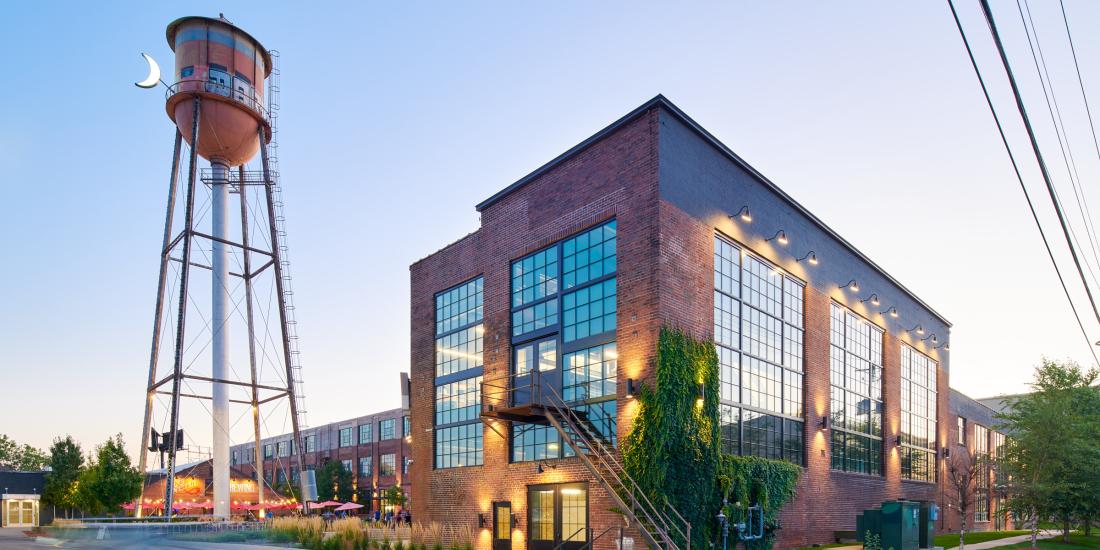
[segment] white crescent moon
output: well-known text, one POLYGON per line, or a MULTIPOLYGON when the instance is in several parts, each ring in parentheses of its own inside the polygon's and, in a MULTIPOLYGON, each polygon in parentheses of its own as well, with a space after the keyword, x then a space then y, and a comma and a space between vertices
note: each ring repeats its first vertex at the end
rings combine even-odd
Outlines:
POLYGON ((155 87, 160 80, 160 68, 156 61, 149 55, 143 52, 142 55, 149 65, 149 75, 144 81, 136 82, 135 85, 141 88, 146 88, 146 89, 155 87))

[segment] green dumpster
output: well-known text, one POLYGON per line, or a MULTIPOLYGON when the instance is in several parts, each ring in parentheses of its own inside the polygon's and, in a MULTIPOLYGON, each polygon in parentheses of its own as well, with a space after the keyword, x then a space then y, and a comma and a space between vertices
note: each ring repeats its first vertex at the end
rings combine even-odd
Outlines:
POLYGON ((884 550, 918 550, 920 546, 920 513, 921 503, 914 501, 899 500, 884 502, 881 507, 881 545, 884 550))

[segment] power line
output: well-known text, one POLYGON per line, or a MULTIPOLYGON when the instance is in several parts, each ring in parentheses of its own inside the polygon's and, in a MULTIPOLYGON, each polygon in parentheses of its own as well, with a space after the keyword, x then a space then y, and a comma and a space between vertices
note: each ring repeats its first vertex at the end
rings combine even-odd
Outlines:
POLYGON ((1100 364, 1099 360, 1092 342, 1088 335, 1051 248, 1049 241, 1037 215, 1034 205, 1022 176, 1017 162, 1008 141, 999 117, 996 111, 984 79, 978 66, 968 39, 966 35, 952 0, 947 0, 958 30, 966 48, 969 59, 981 86, 987 104, 994 119, 997 129, 1011 162, 1013 168, 1045 247, 1081 332, 1085 338, 1087 346, 1095 361, 1100 364))
MULTIPOLYGON (((1092 265, 1100 258, 1100 250, 1096 247, 1095 230, 1087 201, 1080 183, 1080 179, 1065 123, 1062 116, 1053 81, 1050 76, 1036 26, 1033 20, 1028 0, 1023 0, 1022 6, 1020 0, 1016 0, 1019 15, 1028 40, 1028 44, 1038 78, 1042 87, 1046 106, 1055 130, 1060 150, 1070 181, 1079 213, 1085 226, 1085 232, 1089 242, 1093 256, 1093 262, 1084 262, 1095 285, 1100 285, 1092 265)), ((1075 242, 1081 243, 1071 223, 1070 231, 1075 242)))
POLYGON ((1077 54, 1074 41, 1071 33, 1063 0, 1059 0, 1067 37, 1070 47, 1079 85, 1082 95, 1095 148, 1098 158, 1100 158, 1100 140, 1098 140, 1096 131, 1081 73, 1078 62, 1077 54))

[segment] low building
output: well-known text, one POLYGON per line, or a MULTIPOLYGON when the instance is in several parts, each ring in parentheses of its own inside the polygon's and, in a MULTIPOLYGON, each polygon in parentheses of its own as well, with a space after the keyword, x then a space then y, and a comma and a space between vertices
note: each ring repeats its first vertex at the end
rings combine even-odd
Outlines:
MULTIPOLYGON (((723 452, 791 461, 802 468, 797 497, 783 508, 777 548, 832 542, 837 532, 854 530, 856 514, 891 498, 939 502, 949 430, 949 322, 923 300, 665 98, 658 96, 476 206, 481 227, 411 266, 413 514, 419 519, 478 529, 479 550, 578 548, 624 521, 611 477, 595 472, 575 455, 576 431, 554 425, 572 410, 584 412, 592 437, 615 445, 629 433, 638 407, 631 388, 653 382, 660 327, 670 325, 715 340, 720 362, 720 417, 723 452)), ((880 213, 853 209, 871 229, 895 231, 902 247, 910 230, 882 223, 880 213)), ((615 547, 606 536, 593 544, 598 550, 615 547)), ((913 261, 936 261, 931 256, 914 254, 913 261)))
MULTIPOLYGON (((212 459, 176 465, 173 486, 176 513, 200 515, 213 506, 213 481, 212 459), (202 503, 210 503, 212 506, 202 507, 202 503)), ((259 486, 250 473, 235 467, 230 468, 230 491, 231 509, 236 514, 244 514, 245 506, 257 504, 259 500, 259 486)), ((157 469, 146 472, 141 501, 143 510, 155 513, 163 513, 165 492, 167 480, 167 469, 157 469)), ((264 502, 271 504, 290 504, 291 495, 284 495, 267 486, 264 491, 264 502)))
POLYGON ((51 509, 45 508, 41 505, 40 498, 44 491, 46 472, 42 471, 31 472, 25 471, 0 471, 0 527, 28 528, 50 523, 53 517, 51 509))
MULTIPOLYGON (((996 460, 1002 455, 1006 437, 1002 431, 998 431, 997 411, 980 400, 973 399, 951 388, 949 399, 950 412, 952 416, 948 429, 948 440, 943 450, 947 462, 960 455, 966 455, 979 466, 978 476, 973 489, 973 506, 967 519, 967 531, 1003 530, 1012 528, 1011 516, 1003 510, 1005 480, 999 478, 995 464, 996 460)), ((957 504, 957 488, 953 487, 948 478, 942 484, 945 505, 938 527, 941 531, 954 532, 961 530, 962 520, 957 504)))
MULTIPOLYGON (((407 497, 411 494, 411 479, 408 468, 411 459, 409 410, 407 406, 300 430, 304 446, 303 461, 306 470, 315 470, 332 460, 341 461, 346 469, 353 473, 354 502, 365 505, 364 511, 396 512, 402 508, 385 499, 385 491, 398 486, 407 497)), ((299 481, 298 467, 291 453, 292 433, 262 439, 261 446, 265 482, 268 486, 280 487, 289 481, 296 485, 299 481)), ((241 444, 231 447, 230 456, 232 465, 249 476, 254 476, 255 444, 241 444)))

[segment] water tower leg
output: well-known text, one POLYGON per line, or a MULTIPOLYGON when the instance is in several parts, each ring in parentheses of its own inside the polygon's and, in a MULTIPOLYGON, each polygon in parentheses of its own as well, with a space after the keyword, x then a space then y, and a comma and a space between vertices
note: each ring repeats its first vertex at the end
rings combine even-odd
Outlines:
POLYGON ((143 484, 143 492, 135 501, 135 517, 140 518, 143 514, 142 506, 148 453, 145 443, 150 436, 157 367, 159 353, 165 293, 170 253, 168 248, 172 238, 173 221, 178 179, 180 156, 182 145, 182 135, 177 128, 171 167, 164 234, 161 255, 150 359, 145 406, 145 411, 141 436, 137 439, 139 456, 138 471, 142 474, 143 484))
MULTIPOLYGON (((211 159, 212 179, 211 219, 212 223, 212 312, 211 316, 212 350, 212 379, 217 380, 229 380, 229 321, 232 301, 229 278, 230 248, 226 243, 229 237, 228 225, 230 188, 228 165, 220 159, 211 159)), ((229 407, 228 384, 212 382, 213 448, 213 464, 214 516, 227 520, 231 513, 229 474, 229 407)))
MULTIPOLYGON (((248 206, 248 199, 245 170, 243 165, 238 168, 239 178, 238 195, 240 208, 244 285, 246 300, 247 325, 248 335, 251 390, 251 402, 253 422, 255 447, 254 454, 255 477, 258 490, 257 503, 261 505, 265 503, 264 487, 264 467, 261 452, 261 425, 259 409, 259 392, 257 386, 257 368, 255 342, 252 282, 252 272, 250 254, 250 248, 248 206)), ((265 509, 261 508, 258 512, 257 517, 264 518, 265 509)))

